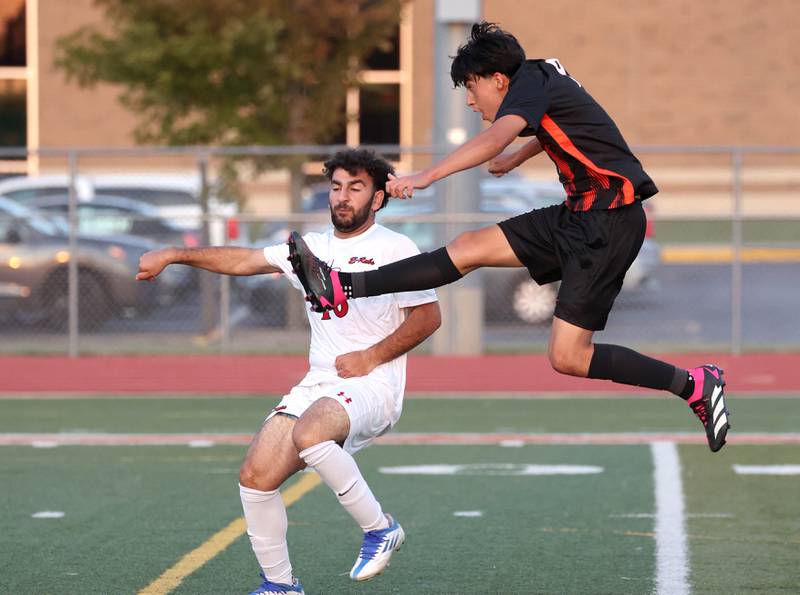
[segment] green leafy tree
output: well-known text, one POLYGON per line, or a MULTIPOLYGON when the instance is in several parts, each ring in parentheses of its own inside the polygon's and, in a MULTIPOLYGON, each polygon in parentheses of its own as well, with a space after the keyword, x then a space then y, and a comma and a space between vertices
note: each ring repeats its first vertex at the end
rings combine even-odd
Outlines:
POLYGON ((367 55, 388 43, 399 21, 402 0, 94 0, 105 11, 107 27, 86 26, 57 40, 56 64, 70 79, 87 88, 101 82, 121 85, 121 103, 141 117, 135 133, 136 141, 172 144, 289 144, 327 142, 341 126, 346 87, 354 83, 367 55))
MULTIPOLYGON (((385 49, 399 22, 403 0, 94 0, 107 17, 102 27, 86 26, 57 40, 55 65, 82 88, 106 82, 120 86, 122 104, 140 116, 134 135, 137 142, 176 145, 209 144, 238 145, 265 144, 308 144, 328 142, 343 125, 345 89, 353 83, 366 58, 376 49, 385 49)), ((302 181, 301 157, 280 161, 252 160, 258 170, 281 163, 290 170, 293 209, 299 206, 302 181)), ((210 281, 204 276, 203 320, 207 330, 214 327, 216 301, 210 281)), ((221 166, 221 184, 226 194, 236 189, 237 167, 230 159, 221 166)), ((200 198, 203 211, 207 212, 208 188, 204 188, 200 198)), ((207 224, 203 235, 208 242, 207 224)))

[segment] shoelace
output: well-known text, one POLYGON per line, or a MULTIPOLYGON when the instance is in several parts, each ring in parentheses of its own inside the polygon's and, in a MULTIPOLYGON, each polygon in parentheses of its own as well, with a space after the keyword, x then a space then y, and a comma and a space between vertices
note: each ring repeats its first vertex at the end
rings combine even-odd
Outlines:
POLYGON ((695 414, 701 421, 705 426, 707 422, 707 413, 705 403, 701 400, 694 404, 693 404, 692 408, 695 414))

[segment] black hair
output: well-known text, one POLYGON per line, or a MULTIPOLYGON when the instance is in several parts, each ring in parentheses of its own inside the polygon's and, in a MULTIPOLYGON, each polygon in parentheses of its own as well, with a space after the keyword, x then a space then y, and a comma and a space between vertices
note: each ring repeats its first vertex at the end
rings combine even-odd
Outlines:
POLYGON ((488 77, 495 73, 501 73, 511 78, 525 60, 525 52, 513 35, 499 28, 497 24, 483 21, 472 25, 470 39, 459 47, 451 65, 451 77, 455 87, 466 86, 467 81, 475 77, 488 77))
POLYGON ((346 170, 349 174, 354 175, 359 171, 365 171, 372 180, 375 191, 384 190, 384 198, 380 208, 386 205, 389 198, 385 191, 389 173, 395 174, 394 167, 385 159, 370 149, 358 149, 352 148, 339 151, 324 163, 323 173, 328 180, 332 180, 334 171, 340 168, 346 170))

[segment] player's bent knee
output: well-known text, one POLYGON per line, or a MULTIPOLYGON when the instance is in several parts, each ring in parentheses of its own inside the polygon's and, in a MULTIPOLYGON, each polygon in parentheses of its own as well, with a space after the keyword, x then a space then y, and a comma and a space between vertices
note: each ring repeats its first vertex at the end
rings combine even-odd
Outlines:
POLYGON ((318 429, 315 424, 313 424, 298 422, 292 432, 292 439, 296 450, 300 452, 328 439, 320 436, 318 429))
POLYGON ((284 478, 279 478, 275 477, 275 473, 270 473, 268 469, 260 469, 256 466, 245 460, 240 467, 239 476, 239 484, 247 488, 262 491, 271 491, 279 488, 282 483, 284 478))
POLYGON ((551 349, 548 353, 550 363, 552 368, 556 371, 562 374, 576 376, 583 376, 585 375, 582 369, 582 361, 574 356, 574 354, 566 350, 551 349))
POLYGON ((256 472, 253 466, 246 461, 240 466, 239 477, 239 483, 243 486, 252 489, 262 490, 260 479, 260 474, 256 472))
POLYGON ((452 241, 447 246, 447 251, 456 266, 462 273, 470 271, 480 265, 477 261, 475 248, 476 244, 476 232, 467 231, 460 234, 452 241))

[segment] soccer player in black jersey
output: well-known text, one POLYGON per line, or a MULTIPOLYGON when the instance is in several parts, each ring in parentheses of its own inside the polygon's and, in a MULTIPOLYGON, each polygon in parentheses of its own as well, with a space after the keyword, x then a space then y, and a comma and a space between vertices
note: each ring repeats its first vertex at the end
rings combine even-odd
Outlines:
POLYGON ((488 162, 489 172, 499 177, 543 150, 554 163, 567 195, 563 204, 532 211, 478 230, 464 233, 443 248, 368 271, 355 273, 336 271, 314 256, 295 232, 289 239, 291 259, 313 305, 320 309, 336 307, 350 298, 432 288, 451 283, 479 267, 527 267, 533 279, 542 284, 561 279, 548 351, 551 366, 559 373, 669 391, 685 399, 704 426, 710 450, 716 452, 724 445, 729 426, 722 370, 712 363, 685 370, 617 345, 593 343, 593 332, 603 329, 626 273, 644 240, 646 220, 641 202, 657 193, 657 188, 629 148, 613 120, 557 59, 528 59, 515 37, 491 23, 473 24, 470 39, 458 49, 450 70, 454 85, 466 87, 466 104, 492 125, 435 164, 416 174, 389 179, 386 190, 395 198, 412 198, 413 192, 454 173, 488 162), (500 155, 517 136, 534 137, 514 153, 500 155))

